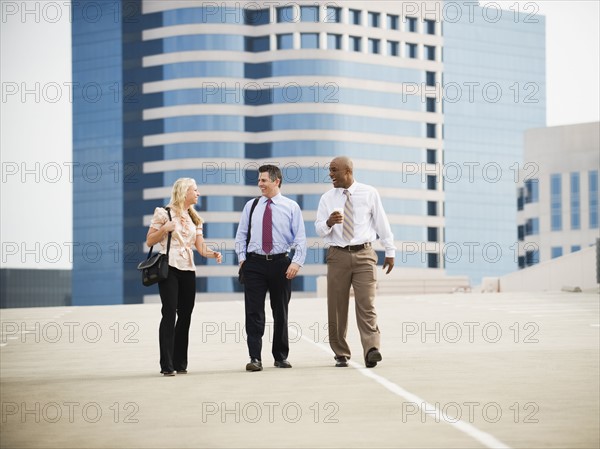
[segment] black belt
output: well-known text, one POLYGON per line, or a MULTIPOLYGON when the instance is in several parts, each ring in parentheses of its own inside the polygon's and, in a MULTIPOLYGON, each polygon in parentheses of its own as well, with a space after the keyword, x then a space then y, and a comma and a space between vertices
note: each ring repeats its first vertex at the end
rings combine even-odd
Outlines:
POLYGON ((247 253, 248 257, 256 258, 258 259, 270 261, 271 260, 277 260, 282 258, 287 257, 288 253, 272 254, 264 255, 256 253, 247 253))
POLYGON ((337 246, 333 247, 342 250, 353 252, 359 251, 363 249, 370 248, 372 243, 368 242, 363 244, 355 245, 350 245, 343 247, 337 246))

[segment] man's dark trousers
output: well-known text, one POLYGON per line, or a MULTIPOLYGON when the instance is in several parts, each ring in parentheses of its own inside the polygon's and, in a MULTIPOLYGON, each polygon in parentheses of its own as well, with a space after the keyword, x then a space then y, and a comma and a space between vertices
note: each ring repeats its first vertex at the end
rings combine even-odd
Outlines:
POLYGON ((245 281, 245 303, 247 340, 250 357, 261 360, 262 339, 265 328, 265 299, 268 291, 270 295, 270 300, 274 323, 272 351, 273 356, 276 361, 286 360, 289 352, 288 327, 288 307, 291 296, 291 281, 284 276, 291 261, 287 256, 272 260, 267 260, 261 257, 249 254, 243 266, 245 281))

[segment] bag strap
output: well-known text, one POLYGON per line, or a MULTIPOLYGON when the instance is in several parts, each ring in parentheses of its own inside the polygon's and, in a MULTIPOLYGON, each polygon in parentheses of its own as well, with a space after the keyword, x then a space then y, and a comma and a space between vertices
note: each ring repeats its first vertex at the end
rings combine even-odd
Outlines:
MULTIPOLYGON (((170 249, 171 237, 172 232, 168 232, 167 250, 166 254, 168 258, 170 249)), ((169 221, 173 220, 172 219, 170 211, 170 207, 167 206, 163 207, 167 212, 169 217, 169 221)), ((154 245, 150 247, 147 257, 148 260, 151 256, 153 248, 154 245)))
POLYGON ((261 197, 256 197, 252 205, 250 212, 248 225, 248 229, 246 241, 246 255, 251 236, 251 223, 252 215, 254 211, 260 198, 261 197))

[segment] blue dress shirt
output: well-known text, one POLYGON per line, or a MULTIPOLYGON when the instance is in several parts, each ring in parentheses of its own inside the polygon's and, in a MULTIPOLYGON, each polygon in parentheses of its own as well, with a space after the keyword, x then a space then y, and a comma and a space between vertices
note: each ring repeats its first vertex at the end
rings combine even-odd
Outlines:
MULTIPOLYGON (((302 266, 306 257, 306 236, 303 218, 299 205, 294 201, 284 196, 280 193, 271 199, 272 219, 273 229, 272 233, 273 241, 273 248, 270 254, 278 254, 287 252, 292 248, 296 249, 292 262, 302 266)), ((252 215, 251 237, 247 252, 252 253, 265 254, 262 248, 262 225, 263 215, 266 207, 267 197, 261 196, 252 215)), ((246 203, 242 212, 235 239, 235 250, 241 263, 246 260, 246 241, 248 230, 248 219, 254 198, 246 203)))

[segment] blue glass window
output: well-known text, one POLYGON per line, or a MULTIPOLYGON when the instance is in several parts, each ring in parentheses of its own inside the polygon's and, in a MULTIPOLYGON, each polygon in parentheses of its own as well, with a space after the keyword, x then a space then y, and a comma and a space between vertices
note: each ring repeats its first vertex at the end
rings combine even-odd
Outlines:
POLYGON ((387 47, 388 49, 387 54, 390 56, 399 56, 399 43, 395 41, 387 41, 387 47))
POLYGON ((369 26, 374 27, 379 27, 380 25, 380 13, 372 12, 368 12, 368 18, 369 26))
POLYGON ((430 216, 437 216, 437 202, 433 201, 427 201, 427 215, 430 216))
POLYGON ((291 6, 287 6, 285 7, 278 7, 276 10, 277 22, 281 23, 288 22, 294 22, 294 8, 291 6))
POLYGON ((387 28, 391 30, 398 30, 399 19, 398 15, 392 15, 388 14, 387 17, 387 28))
POLYGON ((552 174, 551 177, 551 195, 550 199, 551 205, 551 231, 558 231, 562 230, 562 197, 561 174, 552 174))
POLYGON ((436 59, 436 47, 434 46, 425 45, 425 55, 427 60, 430 60, 435 61, 436 59))
POLYGON ((406 56, 409 58, 417 58, 417 44, 413 43, 406 43, 406 56))
POLYGON ((380 40, 378 39, 374 39, 370 38, 368 39, 369 53, 378 54, 380 53, 380 40))
POLYGON ((431 35, 435 35, 436 22, 434 20, 430 20, 426 19, 425 21, 424 19, 425 27, 425 31, 426 33, 431 35))
POLYGON ((268 35, 266 36, 250 37, 246 37, 246 51, 251 52, 258 52, 269 51, 270 47, 270 38, 268 35))
POLYGON ((427 227, 427 241, 430 242, 438 242, 438 228, 434 227, 427 227))
POLYGON ((571 225, 571 229, 576 230, 580 229, 581 225, 580 221, 580 178, 579 173, 575 172, 570 174, 570 207, 571 225))
POLYGON ((579 245, 572 245, 571 248, 571 252, 573 253, 581 250, 581 246, 579 245))
POLYGON ((436 80, 436 72, 426 71, 426 85, 429 86, 435 86, 436 80))
POLYGON ((525 234, 526 236, 533 235, 539 235, 539 218, 533 218, 527 220, 525 226, 525 234))
POLYGON ((341 21, 341 8, 332 6, 327 6, 326 14, 325 18, 325 22, 332 23, 340 23, 341 21))
POLYGON ((300 10, 301 22, 319 22, 319 6, 301 6, 300 10))
POLYGON ((349 9, 349 18, 350 24, 359 25, 361 25, 361 21, 362 11, 353 9, 349 9))
POLYGON ((253 25, 255 26, 269 24, 270 22, 270 12, 268 8, 266 9, 244 9, 244 23, 247 25, 253 25))
POLYGON ((349 36, 350 51, 360 52, 362 51, 361 44, 361 37, 357 36, 349 36))
POLYGON ((438 268, 439 266, 439 257, 437 253, 427 253, 427 258, 428 268, 438 268))
POLYGON ((436 124, 432 123, 427 123, 426 126, 426 137, 431 138, 436 138, 437 135, 436 130, 436 124))
MULTIPOLYGON (((256 22, 250 22, 253 20, 264 21, 263 17, 258 18, 258 12, 262 10, 241 9, 238 2, 237 6, 223 7, 210 6, 206 7, 196 7, 167 10, 162 13, 162 26, 168 26, 188 24, 239 24, 243 22, 247 24, 258 25, 256 22)), ((108 2, 98 2, 108 5, 112 4, 108 2)), ((266 16, 268 24, 268 10, 266 16)))
POLYGON ((525 233, 525 226, 523 225, 518 225, 518 229, 517 227, 518 233, 517 231, 518 237, 518 241, 524 241, 525 233))
POLYGON ((537 203, 539 200, 539 179, 529 179, 525 181, 525 203, 537 203))
POLYGON ((429 164, 436 164, 437 162, 437 150, 433 149, 427 149, 426 152, 426 162, 429 164))
POLYGON ((520 211, 524 209, 524 188, 518 188, 517 203, 517 207, 518 211, 520 211))
POLYGON ((342 36, 338 34, 327 34, 327 48, 330 49, 341 50, 342 48, 342 36))
POLYGON ((289 33, 291 34, 281 34, 277 35, 277 48, 280 50, 293 49, 293 34, 289 33))
POLYGON ((589 225, 590 229, 595 229, 599 227, 598 214, 598 199, 599 195, 598 184, 598 170, 590 171, 588 175, 589 187, 589 225))
POLYGON ((319 34, 317 33, 301 33, 301 48, 306 49, 318 49, 319 47, 319 34))
POLYGON ((539 250, 534 250, 532 251, 527 251, 525 257, 526 266, 531 266, 539 263, 539 250))
POLYGON ((435 175, 427 175, 427 189, 430 190, 437 190, 437 176, 435 175))
POLYGON ((407 17, 406 20, 406 30, 409 32, 416 32, 417 30, 417 19, 413 17, 407 17))
POLYGON ((562 247, 552 247, 551 250, 551 258, 553 259, 559 257, 563 255, 563 252, 562 247))
POLYGON ((426 100, 426 111, 429 112, 436 112, 436 98, 434 97, 427 97, 426 100))

